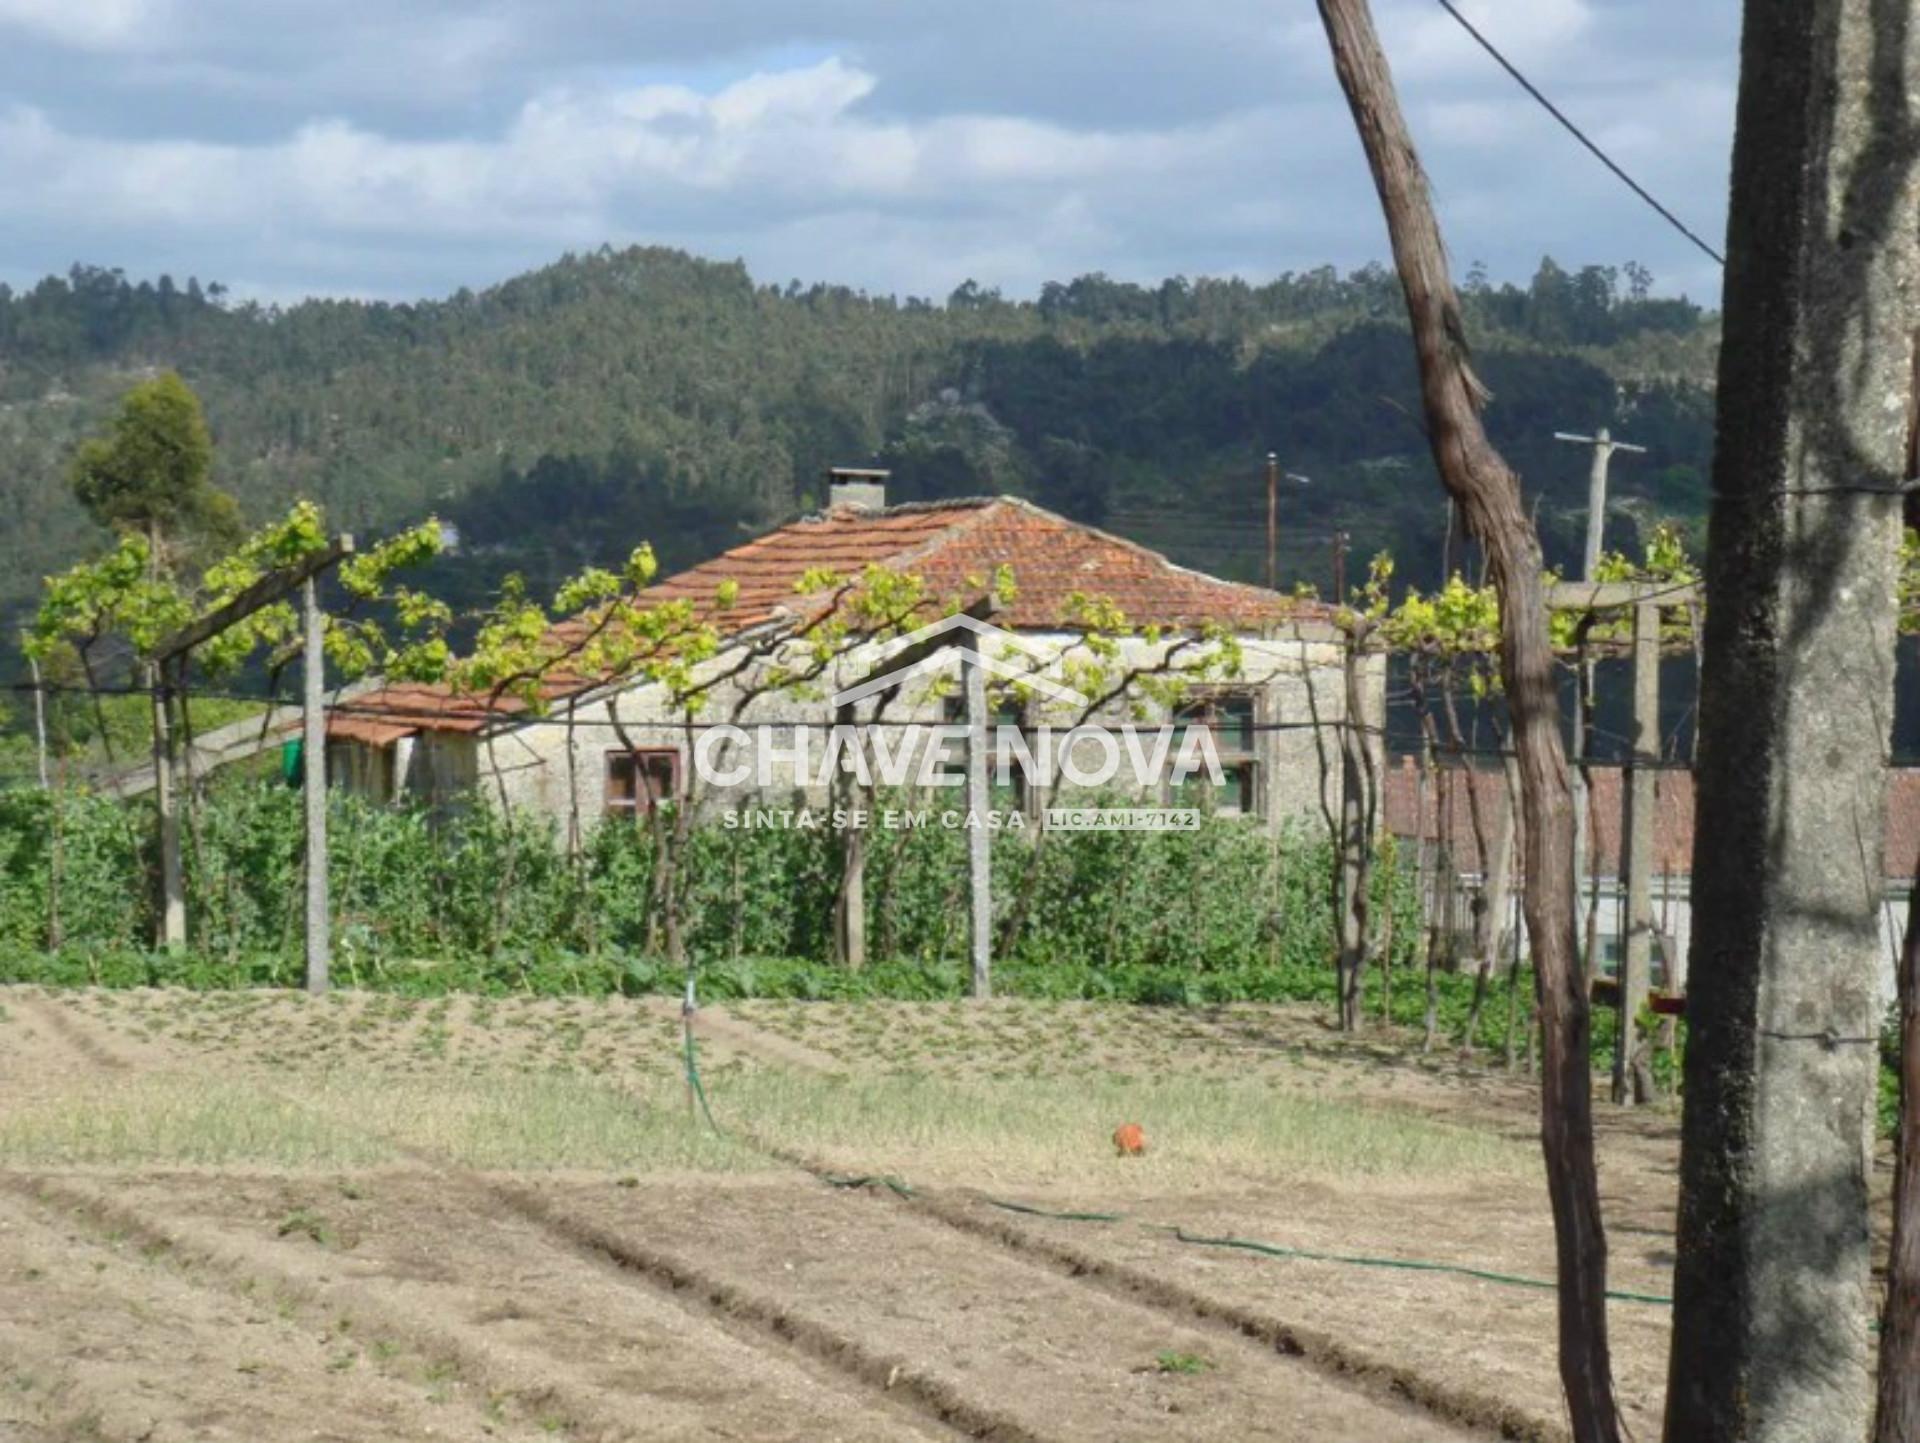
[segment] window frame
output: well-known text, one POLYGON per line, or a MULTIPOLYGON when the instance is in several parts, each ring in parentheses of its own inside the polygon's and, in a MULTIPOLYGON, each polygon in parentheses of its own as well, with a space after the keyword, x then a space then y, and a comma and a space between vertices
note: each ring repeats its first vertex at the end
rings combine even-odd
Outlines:
MULTIPOLYGON (((1199 794, 1202 810, 1210 814, 1262 818, 1266 817, 1266 764, 1260 749, 1260 728, 1265 719, 1266 697, 1259 687, 1228 684, 1215 684, 1191 687, 1185 699, 1173 707, 1168 722, 1176 730, 1171 755, 1178 755, 1187 727, 1205 725, 1215 736, 1215 751, 1227 776, 1239 775, 1239 798, 1229 809, 1220 806, 1221 790, 1208 786, 1199 794), (1242 702, 1246 705, 1244 744, 1222 745, 1223 728, 1217 719, 1223 715, 1222 702, 1242 702)), ((1175 786, 1170 773, 1162 789, 1166 805, 1182 805, 1182 788, 1194 786, 1193 776, 1181 786, 1175 786)), ((1236 722, 1232 728, 1239 731, 1241 724, 1236 722)))
MULTIPOLYGON (((1002 750, 998 744, 998 728, 1012 725, 1028 738, 1031 753, 1032 732, 1027 707, 1004 694, 997 699, 990 699, 988 724, 990 736, 988 765, 989 797, 1000 787, 997 780, 1002 750)), ((1031 816, 1040 790, 1020 757, 1012 756, 1008 780, 1013 794, 1013 810, 1031 816)), ((967 725, 965 691, 945 694, 941 699, 941 725, 967 725)), ((944 760, 938 770, 941 775, 966 777, 968 763, 964 756, 958 761, 944 760)))
POLYGON ((676 804, 684 799, 685 774, 681 749, 676 746, 637 746, 632 748, 610 748, 604 752, 602 814, 606 818, 630 817, 636 822, 652 815, 661 803, 676 804), (666 758, 669 774, 668 795, 656 795, 650 781, 642 793, 641 779, 651 775, 647 762, 666 758), (623 796, 615 791, 616 769, 624 760, 632 769, 630 794, 623 796))

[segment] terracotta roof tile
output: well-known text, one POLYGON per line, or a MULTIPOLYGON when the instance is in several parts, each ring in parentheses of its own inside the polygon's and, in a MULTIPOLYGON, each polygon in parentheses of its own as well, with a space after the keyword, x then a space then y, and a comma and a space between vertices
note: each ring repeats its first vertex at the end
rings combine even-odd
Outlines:
MULTIPOLYGON (((648 594, 659 602, 692 601, 698 614, 731 635, 784 618, 802 622, 832 608, 832 590, 802 596, 796 586, 807 572, 824 568, 853 579, 870 564, 923 577, 935 597, 970 599, 990 587, 997 567, 1011 566, 1017 597, 994 618, 1000 625, 1034 630, 1069 629, 1075 593, 1113 601, 1133 625, 1178 628, 1218 622, 1245 632, 1330 617, 1330 608, 1179 567, 1153 551, 1009 497, 901 506, 877 512, 844 507, 794 522, 657 583, 648 594), (718 607, 718 590, 727 581, 738 587, 732 607, 718 607)), ((468 732, 480 730, 486 713, 479 699, 454 697, 443 688, 397 687, 363 697, 332 725, 332 734, 379 744, 392 725, 468 732)), ((559 627, 559 635, 577 634, 584 622, 559 627)))
MULTIPOLYGON (((1690 876, 1694 836, 1695 791, 1691 772, 1664 768, 1656 773, 1655 875, 1690 876)), ((1890 878, 1909 878, 1920 865, 1920 768, 1899 767, 1888 772, 1885 826, 1885 874, 1890 878)), ((1602 875, 1620 876, 1625 773, 1619 766, 1594 766, 1591 803, 1602 875)), ((1397 837, 1413 839, 1419 815, 1417 772, 1413 757, 1404 757, 1385 779, 1384 826, 1397 837)), ((1457 868, 1467 872, 1476 868, 1470 809, 1466 785, 1452 787, 1450 814, 1457 868)), ((1489 767, 1470 769, 1473 785, 1490 838, 1503 784, 1501 774, 1489 767)), ((1426 835, 1433 836, 1444 815, 1439 797, 1430 789, 1427 807, 1426 835)))

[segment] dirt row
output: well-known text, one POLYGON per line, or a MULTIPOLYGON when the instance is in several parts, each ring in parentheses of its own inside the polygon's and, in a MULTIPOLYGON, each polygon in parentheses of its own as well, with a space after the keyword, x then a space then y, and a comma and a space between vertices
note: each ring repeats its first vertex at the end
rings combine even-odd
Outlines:
MULTIPOLYGON (((381 1335, 373 1356, 418 1355, 436 1407, 477 1406, 487 1435, 527 1424, 584 1438, 970 1436, 1011 1440, 1258 1437, 1339 1440, 1429 1440, 1482 1436, 1391 1397, 1396 1390, 1459 1417, 1460 1399, 1412 1388, 1278 1328, 1093 1271, 1070 1259, 882 1197, 826 1190, 792 1176, 712 1185, 533 1184, 439 1168, 342 1181, 176 1174, 137 1178, 11 1177, 6 1186, 17 1202, 116 1247, 132 1239, 142 1260, 236 1297, 265 1283, 308 1323, 333 1316, 381 1335)), ((221 1387, 219 1369, 157 1370, 158 1392, 139 1430, 102 1419, 100 1437, 254 1437, 246 1388, 221 1387)), ((95 1067, 125 1063, 82 1017, 48 1028, 95 1067)), ((356 1416, 295 1437, 393 1437, 394 1425, 356 1416)), ((139 1333, 161 1349, 207 1330, 205 1315, 139 1333)), ((369 1358, 341 1347, 321 1385, 337 1388, 369 1358)), ((101 1379, 61 1375, 79 1398, 92 1398, 101 1379)), ((372 1386, 367 1407, 390 1412, 403 1402, 372 1386)), ((299 1397, 300 1372, 286 1360, 284 1397, 299 1397)), ((213 1357, 233 1343, 206 1339, 213 1357)))
MULTIPOLYGON (((169 1315, 126 1330, 115 1372, 73 1372, 64 1379, 81 1399, 114 1398, 123 1417, 101 1419, 101 1436, 173 1438, 441 1436, 395 1422, 412 1397, 387 1364, 411 1356, 435 1406, 477 1406, 489 1436, 526 1424, 583 1438, 847 1439, 960 1436, 1004 1440, 1280 1438, 1396 1443, 1475 1436, 1336 1381, 1263 1341, 1176 1318, 1153 1301, 1124 1299, 960 1236, 874 1196, 823 1193, 776 1179, 723 1191, 546 1188, 396 1171, 321 1193, 313 1181, 175 1174, 105 1185, 95 1178, 7 1179, 6 1266, 72 1270, 46 1234, 78 1228, 62 1245, 111 1250, 124 1291, 158 1296, 157 1277, 170 1278, 169 1315), (276 1405, 298 1419, 303 1385, 338 1390, 349 1372, 360 1412, 330 1419, 327 1431, 265 1431, 253 1384, 270 1361, 279 1382, 276 1405), (282 1353, 242 1366, 261 1347, 222 1309, 257 1307, 264 1291, 294 1331, 282 1353)), ((70 1331, 61 1351, 79 1350, 103 1299, 63 1284, 29 1300, 30 1318, 0 1318, 0 1329, 70 1331)))
MULTIPOLYGON (((1422 1255, 1552 1276, 1543 1200, 1528 1186, 1514 1195, 1336 1195, 1310 1184, 1253 1194, 1121 1199, 1128 1220, 1110 1227, 1008 1213, 961 1189, 896 1195, 824 1188, 797 1172, 692 1180, 483 1176, 408 1150, 420 1167, 363 1178, 157 1174, 117 1180, 108 1196, 98 1175, 29 1177, 39 1209, 199 1258, 218 1276, 272 1276, 273 1286, 382 1319, 392 1338, 485 1401, 494 1430, 528 1420, 581 1437, 1312 1437, 1318 1439, 1564 1438, 1550 1348, 1554 1295, 1424 1274, 1300 1263, 1174 1242, 1171 1223, 1211 1236, 1244 1233, 1334 1252, 1371 1235, 1388 1252, 1418 1235, 1422 1255), (668 1358, 720 1379, 710 1400, 668 1358), (811 1415, 796 1377, 832 1401, 811 1415), (609 1331, 632 1340, 632 1356, 607 1350, 609 1331), (690 1410, 656 1407, 658 1389, 690 1410)), ((131 1038, 60 998, 6 998, 52 1058, 117 1085, 189 1056, 172 1038, 131 1038)), ((1633 1427, 1656 1429, 1667 1313, 1621 1304, 1614 1316, 1623 1407, 1633 1427)), ((1635 1187, 1608 1200, 1619 1229, 1617 1281, 1658 1292, 1670 1259, 1670 1206, 1635 1187)), ((830 1069, 831 1058, 719 1009, 702 1014, 701 1033, 724 1050, 784 1069, 830 1069)), ((1656 1138, 1635 1132, 1634 1172, 1655 1159, 1656 1138)))

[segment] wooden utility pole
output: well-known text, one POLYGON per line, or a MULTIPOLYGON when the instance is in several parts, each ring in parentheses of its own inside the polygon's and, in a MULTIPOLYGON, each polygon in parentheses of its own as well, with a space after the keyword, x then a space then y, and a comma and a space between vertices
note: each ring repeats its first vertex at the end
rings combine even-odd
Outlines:
POLYGON ((988 773, 990 744, 985 672, 980 663, 979 636, 969 629, 961 632, 968 733, 967 758, 967 787, 970 914, 971 996, 982 1001, 991 997, 991 838, 987 823, 990 800, 988 773))
MULTIPOLYGON (((1589 749, 1589 728, 1594 696, 1594 666, 1583 659, 1577 670, 1577 700, 1570 741, 1572 794, 1574 810, 1574 869, 1584 922, 1576 931, 1583 947, 1583 960, 1590 974, 1594 960, 1584 953, 1591 950, 1598 895, 1589 895, 1592 830, 1586 757, 1589 749)), ((1645 447, 1613 440, 1607 427, 1602 427, 1592 436, 1566 432, 1554 432, 1555 440, 1592 447, 1581 580, 1595 582, 1602 553, 1611 457, 1618 451, 1644 455, 1645 447)))
POLYGON ((1606 1251, 1592 1138, 1589 1005, 1575 958, 1571 813, 1538 538, 1523 506, 1518 479, 1489 441, 1479 414, 1488 393, 1472 371, 1461 312, 1426 182, 1365 0, 1318 0, 1336 66, 1380 196, 1419 363, 1426 430, 1438 472, 1485 555, 1500 604, 1502 666, 1523 797, 1525 906, 1545 1053, 1541 1099, 1542 1143, 1556 1236, 1560 1371, 1574 1443, 1621 1443, 1606 1321, 1606 1251))
POLYGON ((1916 296, 1920 296, 1920 156, 1913 98, 1920 93, 1920 4, 1913 0, 1747 0, 1744 19, 1718 381, 1718 419, 1708 545, 1675 1306, 1665 1420, 1668 1443, 1794 1443, 1865 1438, 1871 1416, 1870 1143, 1880 1032, 1878 904, 1884 886, 1883 821, 1893 684, 1902 499, 1912 473, 1916 296))
POLYGON ((1265 477, 1266 481, 1266 530, 1265 583, 1268 590, 1277 590, 1277 503, 1279 476, 1279 463, 1277 453, 1270 451, 1267 456, 1265 477))
POLYGON ((304 634, 302 666, 303 688, 302 766, 305 820, 306 988, 311 994, 328 991, 330 968, 330 912, 328 866, 326 753, 324 691, 324 631, 315 578, 310 575, 300 584, 304 634))

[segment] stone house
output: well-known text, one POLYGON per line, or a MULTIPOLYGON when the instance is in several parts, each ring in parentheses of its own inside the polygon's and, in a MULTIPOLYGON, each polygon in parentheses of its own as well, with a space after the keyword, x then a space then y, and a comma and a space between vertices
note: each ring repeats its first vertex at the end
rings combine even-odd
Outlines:
MULTIPOLYGON (((1148 549, 1007 496, 886 507, 879 486, 835 487, 832 506, 655 584, 648 600, 689 603, 723 637, 718 653, 695 668, 698 708, 660 682, 560 676, 543 686, 544 708, 415 685, 381 688, 332 709, 328 769, 336 784, 382 799, 412 794, 436 806, 455 805, 475 791, 553 817, 573 839, 601 818, 642 817, 661 798, 721 808, 831 799, 831 778, 855 763, 827 756, 834 722, 866 723, 877 778, 898 739, 920 749, 893 775, 940 786, 964 769, 964 701, 954 673, 967 646, 989 675, 997 806, 1036 812, 1084 793, 1102 750, 1151 749, 1153 732, 1170 734, 1169 762, 1194 732, 1205 731, 1218 773, 1140 784, 1125 766, 1118 787, 1154 804, 1187 803, 1260 817, 1277 830, 1290 817, 1322 824, 1339 810, 1339 722, 1346 716, 1346 654, 1330 608, 1179 567, 1148 549), (959 612, 966 622, 919 644, 912 676, 881 685, 915 637, 869 635, 853 601, 869 571, 916 579, 932 602, 890 632, 959 612), (1107 743, 1078 723, 1137 733, 1107 743)), ((1382 658, 1360 659, 1360 691, 1377 727, 1385 690, 1382 658)))

